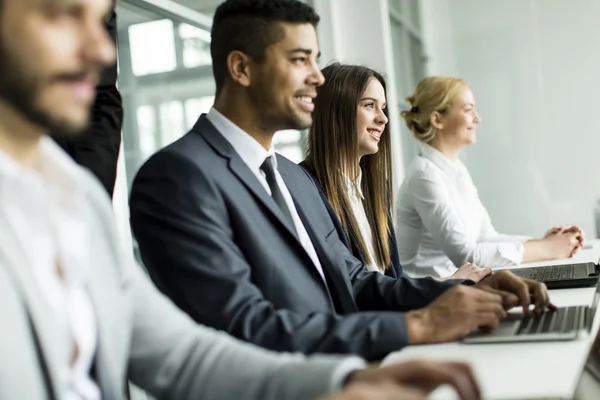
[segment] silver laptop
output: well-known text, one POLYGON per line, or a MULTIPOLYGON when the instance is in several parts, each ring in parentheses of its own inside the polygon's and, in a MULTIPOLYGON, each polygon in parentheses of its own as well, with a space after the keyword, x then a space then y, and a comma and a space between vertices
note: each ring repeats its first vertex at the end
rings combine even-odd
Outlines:
POLYGON ((489 331, 475 330, 463 339, 463 343, 489 343, 512 342, 545 341, 574 340, 582 330, 591 331, 594 316, 600 300, 600 281, 597 281, 594 297, 591 306, 580 306, 562 307, 555 311, 546 311, 540 314, 530 313, 529 317, 521 313, 511 313, 494 329, 489 331))
MULTIPOLYGON (((566 397, 550 397, 546 396, 542 397, 523 397, 522 400, 598 400, 600 397, 600 331, 598 331, 591 345, 583 368, 580 374, 573 394, 569 395, 566 397)), ((497 400, 503 400, 500 398, 494 398, 497 400)))

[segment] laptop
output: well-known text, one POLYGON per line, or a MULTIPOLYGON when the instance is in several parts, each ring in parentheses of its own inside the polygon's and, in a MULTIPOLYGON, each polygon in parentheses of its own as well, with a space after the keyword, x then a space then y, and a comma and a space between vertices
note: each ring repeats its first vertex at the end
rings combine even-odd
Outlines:
POLYGON ((574 340, 582 330, 591 331, 593 321, 600 299, 600 282, 597 278, 596 289, 591 306, 579 306, 561 307, 556 311, 547 310, 539 314, 530 313, 527 317, 522 312, 516 313, 512 312, 495 328, 490 331, 475 330, 462 339, 464 343, 474 344, 485 343, 520 342, 574 340))
POLYGON ((581 263, 545 266, 524 268, 508 269, 516 275, 525 278, 536 280, 545 283, 548 289, 586 287, 595 285, 598 281, 599 263, 587 262, 589 263, 581 263))
POLYGON ((596 335, 594 340, 591 345, 585 363, 579 376, 573 394, 566 397, 523 397, 522 400, 598 400, 600 397, 600 329, 596 335))

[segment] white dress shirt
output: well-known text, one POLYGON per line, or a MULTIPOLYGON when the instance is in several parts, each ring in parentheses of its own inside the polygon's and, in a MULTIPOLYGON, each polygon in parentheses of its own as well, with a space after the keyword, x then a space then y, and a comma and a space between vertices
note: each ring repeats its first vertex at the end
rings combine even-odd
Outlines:
POLYGON ((39 146, 38 164, 33 168, 24 168, 5 153, 0 152, 0 204, 16 234, 17 240, 30 250, 27 254, 30 258, 23 268, 32 268, 40 291, 46 300, 49 313, 53 314, 56 337, 61 339, 56 345, 60 360, 60 369, 58 373, 60 384, 58 391, 61 400, 93 400, 101 398, 99 388, 90 376, 97 345, 97 325, 93 306, 86 287, 88 276, 87 249, 90 244, 90 234, 81 216, 85 211, 84 200, 78 188, 75 165, 50 138, 44 137, 39 146))
POLYGON ((400 189, 396 201, 396 230, 401 263, 406 274, 413 277, 422 277, 426 276, 445 277, 454 273, 459 266, 466 262, 470 262, 482 267, 489 267, 513 265, 521 262, 524 250, 523 243, 529 238, 521 236, 502 235, 494 229, 487 211, 481 202, 476 188, 466 167, 460 160, 452 161, 434 148, 426 144, 420 143, 420 154, 411 165, 400 189))
MULTIPOLYGON (((230 144, 236 152, 257 178, 268 194, 272 195, 264 173, 260 168, 266 159, 275 154, 273 145, 268 151, 251 136, 244 131, 224 116, 213 107, 207 115, 208 120, 212 123, 230 144)), ((313 262, 316 268, 325 282, 323 270, 313 245, 296 209, 291 195, 285 183, 277 169, 277 158, 273 157, 276 180, 291 214, 298 236, 299 240, 313 262)))
POLYGON ((359 229, 365 243, 369 257, 371 261, 370 263, 366 265, 369 270, 384 273, 384 269, 379 267, 376 262, 372 230, 368 221, 364 207, 364 196, 361 188, 362 174, 362 170, 359 169, 359 175, 353 183, 349 178, 345 176, 346 180, 348 195, 352 209, 354 215, 358 224, 359 229))

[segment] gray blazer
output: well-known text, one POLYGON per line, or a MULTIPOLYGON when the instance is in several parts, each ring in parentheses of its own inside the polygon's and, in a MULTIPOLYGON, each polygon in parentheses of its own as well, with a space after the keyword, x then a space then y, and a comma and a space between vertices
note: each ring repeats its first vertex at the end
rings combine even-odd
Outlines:
MULTIPOLYGON (((95 366, 95 373, 104 399, 123 399, 127 378, 157 398, 178 399, 254 399, 258 400, 311 399, 330 392, 332 375, 341 362, 340 358, 275 354, 238 341, 225 334, 196 324, 156 290, 140 269, 127 263, 120 253, 109 202, 103 189, 89 173, 81 170, 81 186, 86 194, 88 223, 96 240, 89 256, 92 272, 89 287, 99 326, 99 340, 95 366)), ((27 254, 35 251, 35 243, 24 244, 17 241, 4 213, 0 213, 0 316, 3 320, 0 344, 0 399, 26 399, 31 400, 56 398, 58 356, 55 344, 58 339, 51 327, 52 314, 37 286, 27 254)))

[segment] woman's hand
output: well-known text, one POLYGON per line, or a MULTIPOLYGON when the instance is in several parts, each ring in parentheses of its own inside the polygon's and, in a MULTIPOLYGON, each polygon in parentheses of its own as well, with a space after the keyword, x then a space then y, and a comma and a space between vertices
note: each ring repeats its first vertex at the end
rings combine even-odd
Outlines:
POLYGON ((553 227, 546 232, 544 236, 544 241, 548 242, 552 242, 553 245, 558 245, 560 253, 560 255, 555 258, 569 258, 576 254, 583 247, 585 240, 585 235, 582 229, 573 225, 565 225, 557 227, 553 227), (568 247, 567 249, 568 253, 565 251, 564 246, 567 242, 573 245, 568 247), (561 239, 556 236, 563 236, 561 239), (574 238, 577 242, 573 242, 574 238), (572 249, 568 252, 568 248, 572 249))
POLYGON ((466 262, 458 268, 456 272, 452 275, 448 277, 437 279, 441 281, 456 279, 468 279, 477 282, 481 281, 485 277, 493 273, 491 268, 482 268, 472 263, 466 262))

